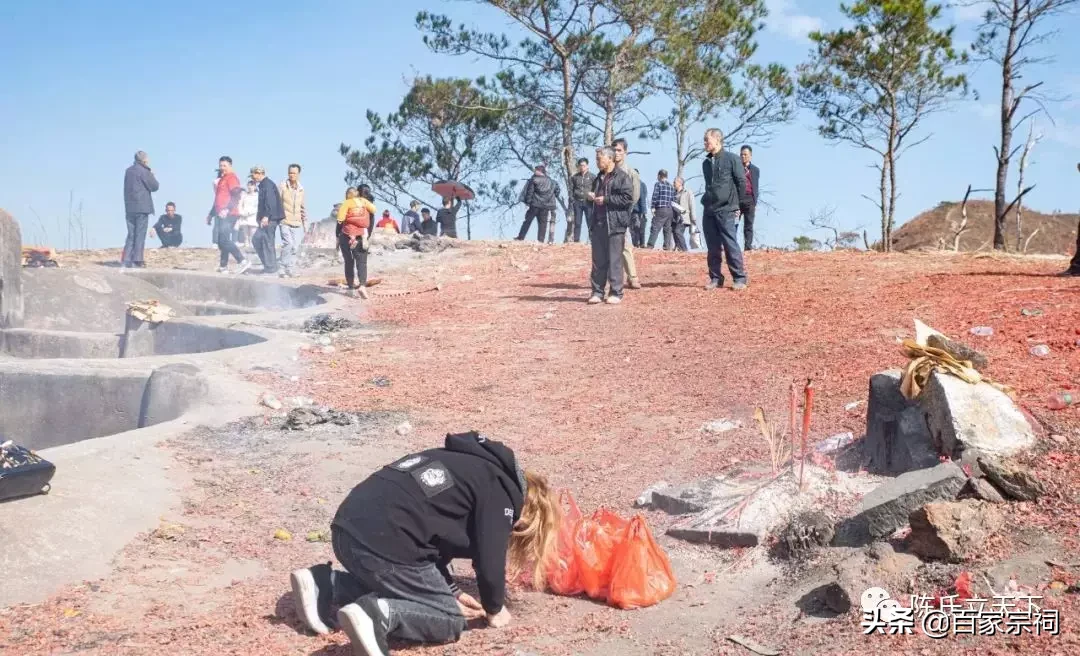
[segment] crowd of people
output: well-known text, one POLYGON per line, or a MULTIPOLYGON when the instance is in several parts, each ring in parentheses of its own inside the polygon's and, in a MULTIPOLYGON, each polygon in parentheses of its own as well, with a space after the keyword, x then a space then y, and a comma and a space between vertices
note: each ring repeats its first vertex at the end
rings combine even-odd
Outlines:
MULTIPOLYGON (((627 163, 628 142, 621 137, 596 152, 597 174, 591 172, 588 159, 580 159, 570 181, 565 242, 592 242, 591 303, 621 303, 625 287, 641 288, 633 248, 654 248, 662 234, 664 249, 685 251, 699 247, 702 232, 705 238, 710 290, 723 286, 722 266, 725 260, 736 290, 747 287, 742 251, 753 249, 754 218, 759 195, 760 171, 752 162, 752 146, 742 146, 738 157, 723 149, 723 134, 716 128, 706 131, 703 167, 705 186, 700 217, 693 194, 680 176, 670 182, 667 170, 658 171, 651 195, 638 170, 627 163), (743 246, 738 245, 738 223, 742 222, 743 246), (646 238, 649 209, 653 220, 646 238)), ((220 249, 218 272, 229 273, 229 259, 235 260, 235 273, 244 273, 253 265, 242 249, 251 249, 262 263, 262 273, 294 278, 300 246, 307 231, 307 212, 300 164, 289 164, 284 182, 274 184, 263 166, 251 166, 246 185, 242 185, 229 156, 220 157, 213 185, 213 201, 205 221, 211 228, 211 241, 220 249), (280 253, 276 243, 280 234, 280 253)), ((457 237, 456 220, 463 201, 455 197, 444 198, 435 216, 414 199, 398 224, 387 208, 379 219, 370 187, 348 187, 344 201, 337 206, 335 239, 345 268, 345 282, 351 293, 366 297, 367 261, 373 230, 457 237)), ((145 152, 139 151, 125 174, 124 193, 128 232, 122 259, 124 268, 143 267, 149 218, 154 212, 152 194, 160 188, 145 152)), ((524 241, 535 219, 538 242, 554 242, 555 215, 561 195, 560 187, 539 164, 518 197, 527 209, 517 239, 524 241)), ((171 201, 148 233, 160 240, 164 249, 183 244, 182 218, 171 201)))

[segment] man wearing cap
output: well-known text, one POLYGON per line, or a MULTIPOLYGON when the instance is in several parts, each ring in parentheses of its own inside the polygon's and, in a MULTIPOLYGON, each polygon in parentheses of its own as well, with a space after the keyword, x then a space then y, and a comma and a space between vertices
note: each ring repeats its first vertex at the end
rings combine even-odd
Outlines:
POLYGON ((151 194, 159 190, 159 184, 149 166, 148 154, 141 150, 135 153, 133 164, 125 171, 124 186, 124 198, 127 228, 127 235, 121 263, 124 268, 144 267, 144 249, 149 216, 155 212, 151 194))
POLYGON ((285 216, 279 189, 266 175, 265 170, 262 166, 251 167, 251 177, 257 182, 259 195, 257 216, 258 228, 253 239, 253 244, 263 265, 263 273, 268 274, 276 273, 278 268, 276 253, 275 236, 280 224, 284 220, 285 216))

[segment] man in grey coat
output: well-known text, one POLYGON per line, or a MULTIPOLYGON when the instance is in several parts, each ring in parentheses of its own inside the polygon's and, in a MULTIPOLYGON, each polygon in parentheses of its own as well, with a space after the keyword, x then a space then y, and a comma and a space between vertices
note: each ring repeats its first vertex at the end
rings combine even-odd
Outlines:
POLYGON ((733 279, 733 289, 741 290, 747 287, 747 277, 743 264, 742 250, 739 245, 737 234, 737 220, 740 206, 747 203, 745 179, 743 165, 734 154, 723 149, 723 134, 718 128, 710 128, 705 132, 704 144, 707 155, 703 163, 705 189, 702 199, 703 206, 702 225, 708 249, 707 261, 710 280, 705 289, 715 289, 723 286, 722 264, 725 254, 728 267, 733 279))
POLYGON ((152 193, 158 191, 160 185, 150 169, 148 155, 142 150, 135 153, 134 162, 125 172, 124 185, 124 198, 127 228, 127 235, 121 263, 124 268, 144 267, 144 249, 149 216, 155 213, 152 197, 152 193))

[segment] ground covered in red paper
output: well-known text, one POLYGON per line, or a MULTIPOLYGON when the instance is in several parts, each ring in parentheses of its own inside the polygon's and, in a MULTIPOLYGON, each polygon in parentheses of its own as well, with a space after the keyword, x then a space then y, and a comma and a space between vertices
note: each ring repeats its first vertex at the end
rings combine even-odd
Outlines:
MULTIPOLYGON (((904 364, 896 339, 912 335, 915 318, 988 354, 990 378, 1012 387, 1039 427, 1039 446, 1028 462, 1052 492, 1038 503, 1010 504, 1010 533, 988 543, 978 565, 1025 553, 1034 534, 1057 545, 1064 557, 1041 591, 1062 614, 1062 635, 1054 637, 949 639, 866 637, 853 617, 824 621, 803 616, 788 597, 785 578, 762 574, 763 553, 711 551, 664 538, 681 584, 673 598, 651 609, 626 613, 586 601, 518 591, 514 596, 515 625, 506 631, 470 630, 457 645, 410 649, 416 654, 749 654, 725 639, 734 632, 789 653, 830 654, 867 649, 900 653, 1080 653, 1078 594, 1049 590, 1052 581, 1074 585, 1080 570, 1080 409, 1049 411, 1045 399, 1060 390, 1080 394, 1080 280, 1050 277, 1063 263, 1055 260, 919 254, 753 252, 748 258, 750 289, 706 292, 703 254, 637 253, 644 290, 629 290, 621 306, 587 306, 588 248, 476 243, 429 267, 387 276, 387 287, 421 289, 437 278, 442 291, 378 300, 356 306, 381 334, 340 347, 332 354, 304 351, 305 373, 298 382, 268 375, 258 380, 281 397, 304 395, 335 408, 363 412, 360 426, 290 435, 263 421, 192 433, 167 445, 189 477, 183 511, 121 553, 112 577, 66 590, 43 604, 0 610, 0 647, 5 653, 196 654, 349 654, 341 635, 315 639, 299 632, 286 580, 290 568, 331 559, 330 545, 304 536, 326 528, 339 499, 361 476, 411 448, 436 444, 447 431, 477 429, 509 443, 525 463, 574 491, 585 511, 603 505, 628 515, 633 498, 655 481, 684 482, 744 461, 768 461, 767 448, 750 421, 756 405, 783 424, 791 381, 815 380, 814 439, 864 428, 868 376, 904 364), (702 423, 721 418, 739 419, 745 427, 718 436, 701 431, 702 423), (406 437, 393 431, 406 418, 414 427, 406 437), (988 338, 970 334, 977 325, 994 329, 988 338), (1051 355, 1039 358, 1029 351, 1043 343, 1051 355), (273 538, 279 528, 293 534, 288 541, 273 538)), ((670 518, 653 512, 647 518, 659 537, 670 518)))

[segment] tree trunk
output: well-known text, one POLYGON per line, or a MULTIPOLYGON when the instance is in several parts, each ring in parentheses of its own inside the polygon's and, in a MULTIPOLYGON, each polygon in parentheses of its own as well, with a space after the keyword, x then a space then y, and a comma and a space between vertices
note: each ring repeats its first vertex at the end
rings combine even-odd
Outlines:
POLYGON ((685 96, 680 96, 677 107, 677 112, 678 118, 675 130, 677 154, 677 165, 676 178, 683 178, 686 161, 687 118, 686 101, 685 96))
POLYGON ((466 218, 467 240, 471 240, 471 212, 469 203, 466 200, 465 204, 466 210, 466 218))
POLYGON ((609 145, 615 140, 614 129, 615 100, 613 90, 609 87, 605 100, 605 114, 604 141, 605 145, 609 145))
POLYGON ((562 143, 565 189, 568 195, 572 186, 574 151, 573 137, 574 115, 574 97, 571 92, 572 84, 571 62, 568 57, 562 57, 563 98, 562 137, 562 143))
POLYGON ((998 152, 994 202, 995 214, 993 245, 996 250, 1005 250, 1006 192, 1013 129, 1012 122, 1012 109, 1014 89, 1012 76, 1013 72, 1012 63, 1015 47, 1017 11, 1014 9, 1011 27, 1002 61, 1002 89, 1000 103, 1000 128, 1001 134, 998 152))
POLYGON ((879 186, 880 198, 881 224, 881 242, 878 249, 882 252, 889 252, 888 232, 886 192, 887 178, 888 156, 883 156, 879 186))

